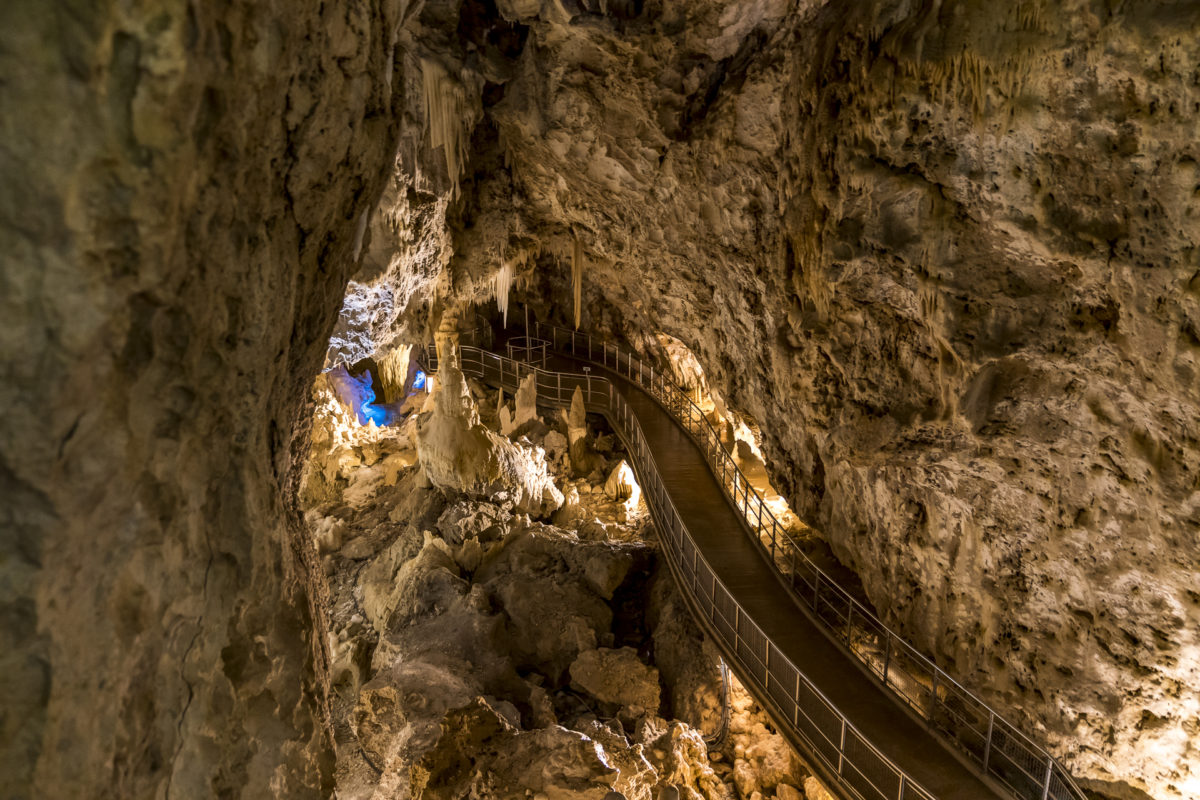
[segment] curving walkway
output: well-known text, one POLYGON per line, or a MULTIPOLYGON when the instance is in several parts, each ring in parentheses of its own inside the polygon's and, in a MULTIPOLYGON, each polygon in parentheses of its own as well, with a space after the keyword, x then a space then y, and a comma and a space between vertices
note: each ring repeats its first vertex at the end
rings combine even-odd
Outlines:
MULTIPOLYGON (((767 548, 757 533, 764 529, 761 503, 746 486, 738 493, 740 475, 726 473, 716 442, 697 435, 702 420, 687 416, 686 397, 638 361, 613 349, 612 370, 594 360, 557 353, 540 369, 473 347, 462 347, 461 361, 464 372, 512 391, 529 372, 537 375, 538 403, 565 406, 578 386, 590 411, 604 414, 624 441, 659 532, 666 559, 695 619, 722 651, 731 668, 830 787, 841 797, 865 800, 1020 798, 1076 798, 1081 796, 1049 756, 1017 771, 1003 762, 1000 744, 992 755, 995 715, 991 710, 982 770, 968 759, 979 757, 959 740, 953 751, 933 713, 927 720, 899 700, 912 704, 888 663, 893 651, 889 637, 880 679, 869 658, 854 649, 854 607, 846 613, 846 644, 839 643, 820 614, 820 580, 814 610, 797 601, 795 569, 789 580, 780 570, 775 537, 767 548), (757 509, 758 525, 747 524, 757 509), (991 760, 991 776, 981 777, 991 760)), ((956 694, 939 690, 936 671, 927 692, 932 709, 955 707, 956 694)))
MULTIPOLYGON (((741 516, 728 501, 698 445, 653 398, 632 383, 601 367, 594 370, 612 381, 633 412, 646 439, 657 472, 695 545, 713 568, 719 580, 777 650, 803 673, 874 747, 918 784, 901 796, 900 778, 879 770, 877 775, 855 775, 842 758, 843 780, 866 798, 921 797, 920 789, 945 800, 974 800, 1004 796, 969 769, 926 728, 903 710, 802 612, 746 533, 741 516)), ((818 733, 796 743, 801 750, 836 773, 841 735, 839 723, 837 743, 818 733)), ((782 731, 790 732, 788 709, 772 696, 762 697, 765 682, 752 674, 738 675, 762 704, 771 707, 782 731)), ((677 582, 687 581, 687 571, 673 559, 677 582)), ((711 635, 716 625, 702 613, 695 615, 711 635)), ((580 363, 559 358, 551 366, 575 367, 577 372, 580 363)), ((728 654, 736 672, 741 660, 728 654)), ((666 516, 657 508, 656 522, 666 516)), ((841 783, 827 774, 827 782, 841 783)), ((820 709, 819 701, 808 710, 820 709)), ((647 476, 638 474, 645 486, 647 476)), ((727 637, 715 636, 719 644, 727 637)))

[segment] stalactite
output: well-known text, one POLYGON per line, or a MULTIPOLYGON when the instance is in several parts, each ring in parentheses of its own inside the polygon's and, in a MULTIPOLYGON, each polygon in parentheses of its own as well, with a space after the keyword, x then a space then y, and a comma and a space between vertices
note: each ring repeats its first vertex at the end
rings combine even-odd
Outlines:
POLYGON ((540 242, 524 240, 521 247, 514 252, 507 252, 504 246, 497 244, 488 252, 500 262, 500 267, 493 277, 491 283, 491 293, 497 304, 498 310, 502 313, 504 325, 507 326, 507 314, 510 293, 514 285, 519 289, 525 289, 529 283, 528 268, 536 262, 541 253, 540 242))
POLYGON ((494 279, 494 294, 498 309, 502 315, 504 327, 507 327, 507 316, 509 295, 513 280, 514 266, 512 262, 506 259, 502 261, 501 266, 494 279))
POLYGON ((468 157, 470 131, 474 124, 474 113, 463 85, 449 75, 438 62, 422 59, 423 97, 426 128, 432 148, 442 147, 454 198, 458 198, 460 176, 468 157))
POLYGON ((582 244, 578 237, 575 237, 573 242, 572 263, 573 294, 574 304, 574 325, 576 330, 580 328, 581 321, 582 299, 583 255, 582 244))

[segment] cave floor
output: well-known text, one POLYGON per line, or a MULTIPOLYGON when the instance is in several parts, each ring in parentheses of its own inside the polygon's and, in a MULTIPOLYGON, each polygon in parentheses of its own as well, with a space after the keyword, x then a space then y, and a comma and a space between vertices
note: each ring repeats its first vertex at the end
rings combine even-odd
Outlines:
POLYGON ((700 550, 727 587, 766 635, 880 751, 936 796, 948 800, 969 800, 1003 796, 983 781, 922 724, 910 716, 817 627, 776 578, 771 567, 759 553, 709 468, 701 449, 659 404, 633 383, 602 367, 556 354, 551 360, 549 369, 578 372, 583 365, 591 366, 594 374, 612 379, 637 416, 664 482, 700 550))

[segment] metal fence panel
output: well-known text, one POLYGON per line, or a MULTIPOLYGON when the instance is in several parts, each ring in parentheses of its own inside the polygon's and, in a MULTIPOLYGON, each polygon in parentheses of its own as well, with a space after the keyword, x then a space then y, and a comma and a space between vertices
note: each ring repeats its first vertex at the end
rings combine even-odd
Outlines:
POLYGON ((851 728, 846 731, 842 773, 849 783, 865 798, 888 800, 898 797, 900 789, 900 773, 873 748, 858 731, 851 728))

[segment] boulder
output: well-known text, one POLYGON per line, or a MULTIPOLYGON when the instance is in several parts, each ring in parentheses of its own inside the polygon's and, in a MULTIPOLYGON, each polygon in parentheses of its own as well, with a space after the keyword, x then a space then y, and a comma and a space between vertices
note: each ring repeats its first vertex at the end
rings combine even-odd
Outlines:
POLYGON ((791 785, 786 783, 781 783, 776 788, 776 796, 777 800, 805 800, 804 796, 798 789, 791 785))
POLYGON ((548 459, 552 461, 557 461, 569 452, 569 442, 567 437, 557 431, 551 430, 544 436, 543 445, 548 459))
POLYGON ((603 702, 619 705, 632 717, 657 714, 661 701, 658 670, 643 663, 632 648, 624 647, 619 649, 599 648, 581 653, 570 668, 571 683, 603 702))
POLYGON ((459 577, 459 568, 445 542, 426 532, 423 545, 416 556, 404 562, 390 577, 387 570, 379 571, 368 569, 364 575, 363 594, 363 609, 378 632, 409 626, 421 618, 445 609, 469 590, 469 585, 459 577))
POLYGON ((833 796, 817 778, 812 775, 804 779, 804 800, 836 800, 833 796))
POLYGON ((613 790, 613 785, 620 775, 619 770, 609 764, 604 749, 584 734, 554 725, 527 732, 517 729, 482 696, 447 713, 440 726, 441 733, 436 743, 412 768, 412 796, 428 800, 456 800, 463 797, 516 797, 575 798, 579 800, 605 800, 613 790), (513 786, 525 789, 519 795, 512 792, 513 786))
POLYGON ((734 800, 733 794, 717 775, 709 763, 707 748, 700 733, 686 724, 647 717, 638 722, 636 739, 646 750, 647 756, 658 772, 658 787, 673 787, 679 790, 679 795, 690 800, 734 800))
POLYGON ((581 514, 580 496, 577 487, 571 485, 564 494, 564 505, 551 517, 554 524, 560 526, 567 526, 579 519, 581 514))

